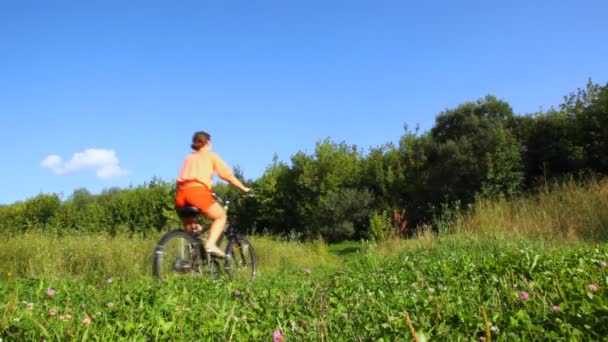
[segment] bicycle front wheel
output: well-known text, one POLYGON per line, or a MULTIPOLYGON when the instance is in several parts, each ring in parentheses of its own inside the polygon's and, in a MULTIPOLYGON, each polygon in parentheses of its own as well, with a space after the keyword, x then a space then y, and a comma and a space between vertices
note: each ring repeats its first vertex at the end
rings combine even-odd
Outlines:
POLYGON ((229 256, 226 260, 225 265, 225 269, 229 276, 234 279, 254 277, 257 273, 257 261, 255 252, 253 246, 245 239, 234 240, 229 241, 226 251, 229 256))
POLYGON ((161 238, 156 246, 154 253, 153 270, 155 276, 161 280, 168 280, 176 276, 191 275, 199 275, 202 271, 202 261, 200 253, 200 243, 188 233, 181 231, 173 231, 166 234, 161 238))

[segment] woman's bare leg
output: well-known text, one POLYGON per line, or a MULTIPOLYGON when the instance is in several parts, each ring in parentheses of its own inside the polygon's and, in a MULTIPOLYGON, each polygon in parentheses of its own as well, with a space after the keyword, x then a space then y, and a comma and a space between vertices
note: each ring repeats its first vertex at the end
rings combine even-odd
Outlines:
POLYGON ((217 242, 223 231, 226 223, 227 218, 225 210, 217 203, 214 203, 205 213, 206 217, 213 220, 209 230, 208 239, 205 245, 205 249, 212 252, 212 253, 222 257, 226 254, 217 246, 217 242))

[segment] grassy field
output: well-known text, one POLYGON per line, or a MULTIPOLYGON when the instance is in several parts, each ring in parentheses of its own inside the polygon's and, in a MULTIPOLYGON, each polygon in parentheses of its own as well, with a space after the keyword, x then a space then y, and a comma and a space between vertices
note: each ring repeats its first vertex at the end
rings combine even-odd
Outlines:
POLYGON ((232 281, 223 277, 218 280, 183 278, 159 283, 151 277, 151 254, 157 236, 148 239, 77 234, 58 236, 34 232, 10 237, 0 243, 0 338, 4 341, 124 340, 133 341, 165 340, 270 341, 277 331, 288 341, 397 341, 426 340, 465 341, 608 340, 608 246, 606 242, 608 202, 608 181, 593 181, 582 186, 571 182, 549 187, 541 193, 512 200, 480 201, 467 212, 452 217, 449 230, 438 236, 425 229, 414 239, 377 242, 353 242, 329 245, 321 241, 303 243, 257 236, 250 238, 259 255, 261 270, 259 277, 249 281, 232 281))

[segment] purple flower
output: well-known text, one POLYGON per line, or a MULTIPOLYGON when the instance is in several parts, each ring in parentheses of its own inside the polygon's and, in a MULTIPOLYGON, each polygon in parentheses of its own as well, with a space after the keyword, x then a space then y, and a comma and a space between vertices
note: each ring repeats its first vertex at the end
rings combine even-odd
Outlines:
POLYGON ((276 330, 273 335, 273 342, 284 342, 284 338, 280 330, 276 330))
POLYGON ((529 294, 527 292, 523 291, 519 293, 519 295, 521 299, 526 300, 529 298, 529 294))
POLYGON ((597 285, 595 284, 590 284, 586 286, 586 289, 590 292, 597 292, 599 289, 597 285))
POLYGON ((553 312, 558 312, 560 310, 559 306, 555 305, 551 308, 552 313, 553 312))
POLYGON ((55 295, 55 291, 52 289, 48 289, 46 293, 47 298, 48 297, 51 297, 55 295))
POLYGON ((239 290, 235 290, 234 293, 234 295, 238 297, 239 295, 240 297, 241 293, 239 290))

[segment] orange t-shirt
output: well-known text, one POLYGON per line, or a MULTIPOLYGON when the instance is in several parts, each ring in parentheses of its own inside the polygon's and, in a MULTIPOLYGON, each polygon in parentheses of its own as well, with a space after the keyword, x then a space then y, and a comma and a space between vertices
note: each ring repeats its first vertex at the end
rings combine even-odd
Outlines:
POLYGON ((212 179, 214 171, 221 179, 228 180, 232 175, 232 171, 228 165, 216 154, 208 150, 200 150, 187 155, 177 179, 177 184, 178 188, 188 185, 194 185, 197 183, 207 186, 210 190, 212 187, 212 179))

